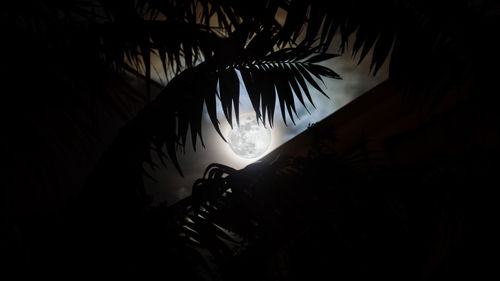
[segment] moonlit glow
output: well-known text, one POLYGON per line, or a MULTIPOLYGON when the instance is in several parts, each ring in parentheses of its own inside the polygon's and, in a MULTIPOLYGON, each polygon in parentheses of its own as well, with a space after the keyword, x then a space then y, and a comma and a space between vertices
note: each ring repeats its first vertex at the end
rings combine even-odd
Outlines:
POLYGON ((234 127, 229 133, 227 138, 229 146, 234 153, 239 156, 247 159, 256 158, 263 155, 268 149, 271 142, 271 131, 261 124, 258 124, 254 114, 247 114, 240 116, 239 126, 234 127))
MULTIPOLYGON (((326 92, 331 99, 327 99, 313 87, 308 88, 315 103, 316 107, 313 111, 311 106, 307 103, 310 113, 302 106, 296 106, 298 116, 295 120, 295 125, 285 125, 280 114, 275 115, 273 127, 267 126, 272 136, 269 146, 262 154, 253 158, 245 158, 235 152, 237 146, 229 144, 223 140, 215 129, 206 108, 205 107, 202 120, 203 136, 206 149, 202 148, 200 142, 197 143, 198 150, 187 149, 192 146, 191 138, 187 138, 186 153, 178 153, 178 159, 185 176, 181 177, 176 169, 167 162, 168 167, 163 167, 153 170, 149 165, 145 165, 148 174, 158 181, 151 181, 148 176, 143 178, 148 192, 152 196, 155 205, 165 201, 172 204, 191 194, 193 183, 203 175, 207 166, 214 162, 229 166, 238 170, 243 168, 269 153, 307 129, 309 124, 318 122, 362 94, 388 78, 389 60, 385 62, 383 66, 375 76, 369 74, 371 60, 366 58, 358 65, 360 53, 356 57, 346 56, 337 57, 333 60, 326 62, 325 66, 331 67, 342 76, 343 80, 331 79, 325 80, 326 92)), ((251 114, 251 118, 255 118, 255 111, 243 83, 240 82, 239 110, 242 123, 244 114, 251 114)), ((217 117, 220 127, 225 139, 229 142, 230 126, 226 119, 219 97, 216 101, 217 117)), ((336 53, 340 45, 334 42, 328 51, 336 53)), ((157 56, 153 56, 156 61, 155 66, 160 70, 162 65, 157 56)), ((294 96, 294 104, 299 105, 300 101, 294 96)), ((367 54, 367 58, 372 57, 373 49, 367 54)), ((234 113, 231 120, 235 125, 235 118, 234 113)), ((354 43, 353 38, 349 44, 351 47, 354 43)), ((275 102, 277 109, 280 102, 275 102)), ((344 53, 351 52, 347 48, 344 53)), ((161 161, 155 158, 158 163, 161 161)), ((142 83, 133 83, 138 85, 142 83)))

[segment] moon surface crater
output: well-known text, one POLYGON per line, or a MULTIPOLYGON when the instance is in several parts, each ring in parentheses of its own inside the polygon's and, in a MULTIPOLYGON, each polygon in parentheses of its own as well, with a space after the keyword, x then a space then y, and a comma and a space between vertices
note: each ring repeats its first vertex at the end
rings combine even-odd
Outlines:
POLYGON ((264 154, 267 150, 271 142, 271 131, 262 125, 259 125, 254 115, 250 114, 241 115, 240 118, 239 126, 235 126, 228 134, 228 143, 233 152, 240 157, 248 159, 256 158, 264 154))

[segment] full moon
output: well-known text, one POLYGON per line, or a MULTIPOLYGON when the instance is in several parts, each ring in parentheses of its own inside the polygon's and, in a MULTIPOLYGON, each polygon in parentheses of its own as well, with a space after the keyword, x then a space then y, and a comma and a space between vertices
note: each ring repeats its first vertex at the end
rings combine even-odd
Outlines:
POLYGON ((267 150, 271 142, 271 131, 263 126, 258 124, 254 114, 245 114, 240 116, 239 127, 235 126, 228 134, 228 143, 233 152, 237 155, 243 158, 249 159, 258 157, 264 154, 267 150))

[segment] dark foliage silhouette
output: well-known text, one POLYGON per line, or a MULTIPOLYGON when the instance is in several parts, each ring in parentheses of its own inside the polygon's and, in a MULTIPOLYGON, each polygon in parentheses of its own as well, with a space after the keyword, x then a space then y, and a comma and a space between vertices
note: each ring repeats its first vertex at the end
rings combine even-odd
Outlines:
POLYGON ((179 220, 180 234, 186 246, 197 250, 207 269, 214 277, 224 280, 298 280, 329 277, 344 280, 358 280, 381 277, 390 280, 413 279, 436 280, 463 280, 488 275, 492 267, 484 253, 489 245, 486 232, 478 231, 486 227, 483 222, 489 220, 492 203, 480 193, 470 192, 470 185, 484 191, 484 183, 494 180, 492 162, 494 158, 486 157, 476 148, 444 160, 437 158, 433 162, 415 163, 413 167, 389 166, 377 162, 369 152, 340 156, 326 142, 335 143, 334 138, 324 139, 324 127, 311 126, 314 141, 324 146, 313 146, 306 157, 279 158, 272 163, 254 163, 239 171, 216 163, 207 167, 204 177, 195 183, 192 195, 170 208, 184 210, 183 219, 179 220))
MULTIPOLYGON (((308 86, 323 92, 322 79, 341 78, 336 72, 319 64, 336 56, 327 52, 337 35, 341 42, 340 55, 348 50, 349 36, 354 36, 351 55, 371 60, 371 69, 375 74, 390 56, 390 82, 407 88, 412 99, 444 96, 448 89, 465 85, 457 83, 466 79, 472 86, 466 88, 471 115, 482 113, 497 122, 496 97, 486 90, 496 82, 497 51, 498 5, 495 1, 374 1, 266 0, 244 1, 212 0, 185 1, 129 0, 40 1, 7 1, 1 14, 1 30, 5 39, 1 74, 6 86, 21 88, 19 93, 4 94, 3 122, 19 116, 19 108, 39 114, 64 104, 63 100, 102 94, 111 88, 124 96, 127 75, 132 74, 145 81, 145 92, 127 91, 141 110, 135 115, 117 102, 115 107, 129 120, 95 166, 76 202, 72 202, 62 224, 30 221, 21 227, 31 243, 23 243, 18 227, 5 228, 8 243, 8 270, 17 274, 95 275, 102 272, 119 276, 142 278, 164 275, 174 280, 309 280, 326 276, 343 280, 370 279, 376 276, 392 280, 475 279, 484 259, 470 259, 483 253, 474 245, 487 246, 477 229, 484 227, 483 220, 474 219, 488 208, 482 206, 480 196, 468 194, 469 187, 486 186, 496 168, 497 154, 481 152, 447 158, 446 168, 426 169, 425 165, 399 170, 377 165, 376 158, 366 150, 345 157, 323 150, 312 151, 307 157, 281 158, 272 164, 256 163, 240 170, 216 164, 209 166, 203 178, 194 183, 192 195, 172 206, 151 207, 143 187, 144 163, 155 166, 151 152, 157 153, 164 166, 169 161, 182 173, 176 157, 190 139, 195 149, 198 139, 203 143, 201 123, 203 108, 207 108, 212 124, 222 137, 216 115, 216 100, 220 99, 225 118, 233 125, 233 115, 238 123, 239 85, 245 86, 258 119, 273 126, 275 103, 279 102, 283 120, 293 122, 296 111, 295 97, 303 106, 314 101, 308 86), (153 61, 157 56, 168 83, 160 85, 153 81, 153 61), (278 13, 287 14, 282 25, 276 18, 278 13), (361 171, 355 168, 360 163, 369 169, 361 171), (152 84, 163 89, 153 94, 152 84), (471 207, 460 206, 460 202, 471 202, 471 207), (35 252, 35 264, 29 258, 35 252)), ((34 146, 29 131, 10 123, 3 126, 21 134, 26 150, 34 146)), ((322 148, 334 140, 326 134, 318 137, 322 148)))

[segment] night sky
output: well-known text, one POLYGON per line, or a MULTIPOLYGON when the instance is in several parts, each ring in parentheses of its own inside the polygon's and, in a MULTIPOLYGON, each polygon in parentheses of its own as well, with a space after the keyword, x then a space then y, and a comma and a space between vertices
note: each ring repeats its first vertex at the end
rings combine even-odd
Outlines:
MULTIPOLYGON (((269 10, 264 1, 191 1, 195 3, 243 3, 243 12, 253 15, 232 30, 233 21, 215 37, 208 37, 205 47, 192 29, 178 28, 187 18, 182 1, 63 1, 8 1, 0 14, 4 53, 1 68, 3 90, 1 115, 0 280, 19 277, 59 276, 69 280, 95 276, 147 280, 156 275, 172 280, 324 280, 422 280, 489 280, 498 266, 494 261, 498 204, 494 191, 500 184, 500 117, 498 87, 500 4, 495 0, 445 1, 275 1, 280 8, 269 10), (324 77, 326 97, 313 87, 309 87, 315 107, 306 100, 305 109, 295 96, 295 124, 282 118, 278 99, 275 105, 270 147, 261 158, 245 159, 235 154, 216 132, 205 106, 202 116, 203 148, 199 140, 194 152, 188 131, 184 150, 177 151, 182 177, 171 160, 177 140, 186 132, 183 120, 196 129, 202 101, 211 101, 216 76, 220 78, 222 92, 234 93, 237 87, 235 71, 250 70, 245 84, 260 91, 264 102, 277 88, 286 104, 292 96, 283 78, 312 81, 296 65, 297 76, 280 73, 290 62, 311 66, 303 70, 324 77), (258 48, 250 46, 246 23, 253 25, 254 15, 265 15, 267 9, 272 24, 275 19, 284 26, 277 36, 306 38, 305 45, 274 45, 278 39, 258 22, 250 41, 261 35, 264 43, 255 40, 258 48), (317 44, 315 31, 338 32, 327 52, 342 55, 320 63, 336 73, 313 65, 326 56, 315 54, 312 60, 302 57, 303 51, 317 44), (138 4, 173 4, 157 18, 144 7, 135 9, 138 4), (68 3, 95 17, 89 21, 71 14, 66 18, 63 11, 68 3), (170 149, 164 166, 153 149, 161 145, 170 149), (375 45, 358 64, 362 47, 354 57, 352 48, 375 45), (213 162, 228 166, 238 171, 212 164, 209 178, 196 182, 213 162), (173 66, 164 73, 160 57, 165 53, 173 66), (287 52, 269 52, 287 46, 298 46, 287 59, 287 52), (292 33, 286 30, 284 9, 288 9, 292 33), (189 61, 190 50, 203 54, 198 61, 189 61), (339 40, 350 34, 345 50, 339 40), (369 68, 383 64, 375 76, 369 68), (160 50, 175 41, 173 50, 160 50), (151 63, 152 72, 140 68, 151 63), (213 44, 214 50, 199 51, 213 44), (150 154, 157 167, 151 168, 150 154), (295 31, 294 18, 300 26, 295 31), (109 20, 101 20, 109 12, 109 20)), ((240 76, 239 116, 255 113, 240 76)), ((223 135, 231 131, 219 99, 215 108, 223 135)), ((197 11, 191 15, 197 28, 201 27, 197 11)), ((213 17, 205 23, 211 29, 213 17)), ((229 10, 219 11, 222 19, 229 10)))
MULTIPOLYGON (((279 111, 279 104, 276 102, 275 121, 272 130, 272 137, 271 144, 266 154, 272 151, 302 132, 311 124, 320 121, 359 96, 387 79, 389 68, 389 61, 388 59, 374 77, 370 71, 372 49, 360 65, 358 64, 359 56, 351 57, 349 47, 342 56, 334 58, 322 64, 331 68, 342 76, 342 80, 330 79, 324 79, 326 92, 330 99, 324 97, 320 92, 310 86, 309 87, 316 108, 306 102, 309 112, 305 109, 295 97, 295 101, 299 118, 295 118, 295 126, 289 119, 286 126, 279 111)), ((240 169, 259 159, 244 159, 234 154, 228 145, 222 140, 213 127, 205 108, 202 126, 205 149, 198 143, 196 152, 194 152, 189 138, 186 146, 185 153, 179 152, 179 161, 185 177, 180 176, 173 166, 167 162, 167 168, 161 165, 153 171, 146 163, 144 166, 148 172, 156 181, 152 181, 149 177, 143 177, 148 194, 152 196, 154 204, 165 202, 171 204, 191 194, 192 185, 196 179, 201 178, 206 167, 213 162, 240 169)), ((240 84, 240 114, 251 113, 253 110, 244 86, 240 84)), ((226 135, 230 129, 218 102, 218 118, 221 123, 221 132, 226 135)), ((339 43, 337 39, 329 49, 329 53, 338 53, 339 43)), ((159 83, 165 80, 158 72, 155 77, 159 83)))

